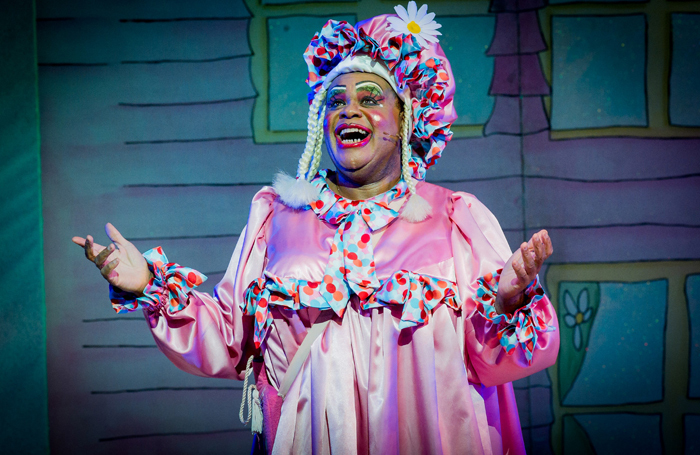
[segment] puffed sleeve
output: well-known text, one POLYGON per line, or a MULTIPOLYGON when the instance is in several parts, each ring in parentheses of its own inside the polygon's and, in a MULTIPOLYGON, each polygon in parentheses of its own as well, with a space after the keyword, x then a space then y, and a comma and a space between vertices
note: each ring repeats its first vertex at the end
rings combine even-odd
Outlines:
POLYGON ((266 187, 257 193, 252 202, 247 225, 239 239, 224 277, 216 286, 212 296, 192 289, 207 278, 198 272, 167 261, 164 252, 159 247, 144 254, 155 277, 143 291, 144 296, 131 300, 117 289, 110 289, 110 296, 114 307, 118 312, 131 311, 142 308, 150 324, 152 333, 157 345, 177 367, 189 373, 210 377, 241 379, 245 369, 245 359, 252 349, 253 330, 254 326, 252 316, 243 315, 242 306, 246 289, 250 283, 261 276, 265 265, 266 247, 265 228, 273 210, 273 204, 276 194, 271 188, 266 187))
POLYGON ((497 314, 493 305, 497 293, 500 271, 511 255, 507 241, 494 215, 473 195, 457 192, 452 195, 452 244, 458 286, 465 316, 465 338, 467 358, 471 374, 476 374, 475 381, 490 386, 506 383, 525 377, 550 366, 555 362, 559 347, 559 335, 557 318, 552 305, 540 286, 538 277, 525 291, 526 304, 513 314, 497 314))

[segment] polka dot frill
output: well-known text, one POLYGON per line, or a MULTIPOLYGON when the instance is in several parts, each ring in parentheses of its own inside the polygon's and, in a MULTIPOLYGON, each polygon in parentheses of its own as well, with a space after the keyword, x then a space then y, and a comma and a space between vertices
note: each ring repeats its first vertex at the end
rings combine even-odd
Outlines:
POLYGON ((552 326, 547 324, 542 316, 541 304, 547 304, 542 300, 545 293, 539 282, 538 276, 532 281, 524 291, 526 304, 511 314, 498 314, 494 306, 498 290, 501 268, 494 273, 490 273, 476 280, 478 287, 474 298, 476 305, 475 311, 498 327, 498 336, 500 343, 509 355, 513 354, 515 348, 519 343, 529 363, 531 363, 538 338, 538 332, 549 332, 556 329, 552 326))
POLYGON ((153 276, 143 291, 144 296, 138 297, 134 294, 123 291, 110 285, 109 289, 112 306, 117 313, 124 313, 141 308, 146 308, 154 311, 163 307, 171 314, 178 312, 186 307, 189 293, 208 279, 205 275, 193 269, 169 262, 160 246, 147 251, 143 255, 153 276))
POLYGON ((255 315, 254 339, 256 347, 260 346, 272 321, 269 305, 278 305, 297 310, 303 306, 321 309, 331 309, 338 315, 342 317, 352 294, 357 295, 363 309, 367 309, 390 305, 403 305, 400 328, 424 324, 429 321, 430 313, 438 304, 444 303, 455 309, 459 308, 460 301, 455 283, 448 281, 403 270, 396 271, 391 277, 380 283, 375 272, 374 253, 371 238, 372 232, 382 229, 396 219, 400 213, 390 207, 391 202, 405 195, 407 186, 403 179, 387 193, 362 201, 352 201, 339 196, 329 189, 326 183, 327 171, 320 171, 311 183, 320 189, 320 198, 310 204, 310 208, 322 220, 338 227, 331 246, 329 259, 322 282, 312 282, 290 278, 277 277, 268 273, 252 283, 247 290, 243 311, 246 315, 255 315))

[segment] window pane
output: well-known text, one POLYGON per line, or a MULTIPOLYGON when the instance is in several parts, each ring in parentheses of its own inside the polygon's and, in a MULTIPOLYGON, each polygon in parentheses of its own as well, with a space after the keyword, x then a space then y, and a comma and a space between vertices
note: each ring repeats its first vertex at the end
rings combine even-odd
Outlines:
POLYGON ((301 3, 327 2, 353 2, 356 0, 262 0, 262 5, 285 5, 301 3))
POLYGON ((586 308, 583 295, 594 301, 595 293, 589 288, 571 290, 568 305, 566 296, 560 297, 559 314, 562 332, 560 364, 575 356, 570 351, 584 354, 583 361, 570 389, 563 399, 563 406, 594 405, 611 405, 657 401, 662 399, 663 358, 664 354, 664 332, 666 313, 668 284, 666 280, 634 283, 620 283, 602 282, 598 284, 600 303, 590 302, 586 308), (586 338, 586 325, 592 323, 590 332, 586 338), (580 326, 582 336, 576 336, 576 326, 580 326), (577 351, 576 344, 580 338, 581 349, 577 351), (595 309, 586 318, 588 308, 595 309))
POLYGON ((689 275, 686 281, 686 293, 690 323, 690 367, 689 390, 689 396, 695 398, 700 397, 700 275, 689 275))
POLYGON ((442 17, 437 20, 442 26, 439 31, 443 34, 439 37, 441 46, 450 62, 456 85, 454 102, 456 111, 459 116, 454 125, 468 125, 483 124, 487 121, 492 109, 494 100, 488 93, 493 73, 493 58, 485 55, 494 34, 495 18, 491 16, 469 16, 465 17, 442 17))
POLYGON ((661 440, 661 415, 639 415, 623 413, 617 414, 580 414, 573 416, 566 416, 564 420, 564 454, 604 454, 609 455, 642 454, 663 454, 661 440))
POLYGON ((686 415, 684 420, 685 444, 685 454, 693 454, 700 453, 700 415, 686 415))
POLYGON ((700 14, 672 14, 672 41, 673 45, 670 84, 670 120, 672 124, 686 126, 700 126, 700 91, 698 87, 700 83, 700 14))
MULTIPOLYGON (((309 16, 291 16, 279 18, 269 18, 267 23, 269 48, 268 62, 269 66, 269 128, 273 131, 301 131, 306 130, 307 126, 309 88, 305 82, 308 75, 308 69, 303 58, 303 54, 315 33, 320 30, 329 18, 309 16)), ((352 24, 356 23, 354 15, 339 15, 332 18, 338 20, 344 20, 352 24)))
MULTIPOLYGON (((594 3, 610 3, 633 2, 637 2, 641 3, 643 2, 647 2, 650 0, 586 0, 589 2, 594 3)), ((577 3, 581 3, 581 0, 549 0, 549 4, 556 4, 577 3)))
POLYGON ((587 16, 556 16, 552 18, 553 65, 552 80, 552 129, 564 129, 598 128, 616 126, 647 126, 645 82, 645 28, 645 15, 599 17, 587 16))

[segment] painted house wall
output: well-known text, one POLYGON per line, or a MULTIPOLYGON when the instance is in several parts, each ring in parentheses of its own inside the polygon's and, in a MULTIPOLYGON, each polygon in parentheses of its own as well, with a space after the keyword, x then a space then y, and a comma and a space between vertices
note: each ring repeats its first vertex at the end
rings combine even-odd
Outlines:
MULTIPOLYGON (((513 248, 538 229, 547 228, 556 250, 543 276, 559 313, 563 347, 557 366, 514 384, 529 453, 610 452, 612 420, 636 427, 647 447, 664 447, 668 454, 693 446, 699 420, 697 368, 689 367, 690 352, 700 340, 696 307, 699 249, 700 130, 691 107, 672 108, 668 93, 697 96, 697 89, 670 81, 693 63, 699 37, 692 19, 670 15, 699 9, 695 0, 662 12, 662 47, 656 43, 658 2, 599 5, 546 5, 536 2, 440 2, 430 6, 444 22, 446 53, 453 62, 468 57, 474 63, 456 68, 457 80, 482 92, 460 108, 465 115, 442 159, 429 173, 429 181, 475 194, 496 214, 513 248), (573 395, 598 396, 595 387, 582 395, 579 381, 602 372, 613 348, 627 335, 633 353, 648 348, 651 353, 609 379, 624 382, 627 375, 649 370, 658 373, 658 382, 638 384, 641 402, 573 401, 573 395), (613 42, 587 36, 576 17, 630 15, 613 42), (638 327, 600 325, 627 312, 638 327), (645 306, 664 309, 650 322, 634 311, 645 306), (604 90, 600 114, 589 102, 604 90), (659 52, 666 74, 654 73, 659 52), (603 64, 619 56, 627 65, 603 64), (625 77, 643 82, 636 85, 624 86, 625 77), (646 292, 638 291, 645 282, 656 283, 646 292), (672 30, 673 20, 681 21, 680 32, 672 30), (459 44, 476 42, 483 50, 459 44), (684 45, 673 48, 671 36, 684 45)), ((281 78, 277 71, 293 71, 304 49, 287 49, 293 40, 271 41, 284 34, 310 36, 329 17, 365 17, 391 11, 392 2, 284 3, 257 1, 53 2, 38 0, 37 18, 47 317, 50 442, 54 453, 153 453, 249 453, 251 437, 237 419, 241 383, 195 377, 175 369, 156 348, 141 315, 115 316, 109 307, 105 285, 69 238, 91 233, 104 243, 103 225, 110 220, 143 251, 161 244, 171 260, 198 269, 210 277, 201 289, 210 292, 222 275, 246 218, 251 197, 279 168, 293 173, 306 133, 284 123, 283 94, 303 94, 302 77, 281 78)))

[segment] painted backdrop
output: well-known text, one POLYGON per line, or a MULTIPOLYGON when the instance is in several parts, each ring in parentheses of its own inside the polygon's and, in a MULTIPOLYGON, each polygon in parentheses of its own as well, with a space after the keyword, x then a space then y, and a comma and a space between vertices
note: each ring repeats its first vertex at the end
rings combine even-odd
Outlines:
MULTIPOLYGON (((476 195, 496 214, 513 248, 538 229, 548 228, 556 251, 542 275, 560 318, 562 346, 557 365, 515 384, 526 446, 532 454, 695 453, 700 449, 700 18, 700 1, 604 1, 583 3, 555 0, 497 0, 489 1, 435 1, 430 6, 443 26, 441 41, 457 78, 455 137, 427 180, 476 195)), ((210 277, 202 288, 209 292, 221 277, 246 219, 250 197, 280 169, 293 172, 303 147, 307 103, 302 54, 312 35, 331 17, 354 21, 390 11, 395 2, 262 0, 152 1, 37 0, 36 18, 43 198, 49 426, 52 453, 249 453, 251 435, 237 420, 241 383, 190 376, 174 368, 156 348, 141 314, 115 316, 109 305, 106 285, 69 238, 91 233, 104 242, 103 225, 110 220, 143 251, 161 244, 171 260, 198 269, 210 277)))

